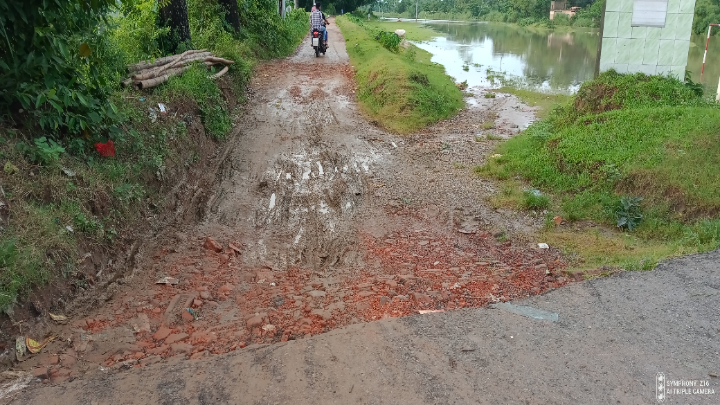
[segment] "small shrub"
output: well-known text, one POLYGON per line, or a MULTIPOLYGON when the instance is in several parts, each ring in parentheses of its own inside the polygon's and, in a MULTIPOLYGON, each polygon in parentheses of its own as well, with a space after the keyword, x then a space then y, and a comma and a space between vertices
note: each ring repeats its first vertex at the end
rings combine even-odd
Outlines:
POLYGON ((18 252, 16 247, 16 243, 15 239, 8 239, 6 240, 0 241, 0 268, 7 268, 12 266, 16 261, 18 256, 18 252))
POLYGON ((398 53, 399 49, 399 46, 401 39, 397 34, 389 32, 384 31, 380 31, 374 38, 384 47, 392 52, 398 53))
POLYGON ((416 72, 411 72, 408 77, 410 81, 414 82, 423 86, 429 86, 429 80, 427 75, 423 73, 415 71, 416 72))
POLYGON ((91 218, 88 218, 85 214, 81 212, 74 216, 73 221, 77 230, 85 233, 89 233, 93 232, 102 226, 97 222, 91 218))
POLYGON ((691 72, 688 70, 686 70, 684 80, 685 78, 685 86, 689 89, 693 91, 698 97, 702 97, 704 93, 704 89, 702 84, 700 83, 693 82, 691 76, 691 72))
POLYGON ((49 166, 56 164, 59 160, 61 154, 65 152, 65 149, 58 144, 55 140, 44 137, 35 138, 34 142, 34 146, 30 146, 24 143, 19 143, 17 146, 29 159, 38 164, 49 166))
POLYGON ((618 227, 630 230, 631 231, 637 228, 643 217, 640 204, 643 198, 639 197, 633 197, 623 196, 617 203, 615 209, 616 223, 618 227))
POLYGON ((531 17, 526 17, 528 18, 523 18, 518 20, 517 23, 520 26, 528 26, 536 22, 536 20, 535 19, 531 17))
POLYGON ((543 194, 538 190, 527 190, 523 192, 523 206, 528 209, 534 209, 536 210, 545 209, 550 206, 550 201, 549 197, 543 194))
POLYGON ((208 77, 207 70, 201 66, 196 66, 179 76, 172 77, 168 83, 166 91, 175 95, 186 95, 198 102, 206 131, 216 139, 220 139, 224 138, 232 127, 232 122, 227 109, 226 102, 223 98, 216 82, 208 77))

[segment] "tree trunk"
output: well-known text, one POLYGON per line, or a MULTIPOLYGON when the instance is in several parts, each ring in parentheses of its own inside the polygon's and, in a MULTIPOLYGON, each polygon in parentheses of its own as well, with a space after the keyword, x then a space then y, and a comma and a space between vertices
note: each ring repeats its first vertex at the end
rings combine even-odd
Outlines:
POLYGON ((294 0, 294 8, 296 9, 300 8, 299 4, 299 0, 294 0))
POLYGON ((218 2, 225 11, 225 20, 233 29, 237 33, 240 29, 240 23, 238 7, 237 0, 218 0, 218 2))
POLYGON ((191 39, 186 0, 169 0, 166 5, 160 9, 160 17, 164 25, 171 27, 171 37, 179 42, 177 43, 185 42, 189 43, 191 39))

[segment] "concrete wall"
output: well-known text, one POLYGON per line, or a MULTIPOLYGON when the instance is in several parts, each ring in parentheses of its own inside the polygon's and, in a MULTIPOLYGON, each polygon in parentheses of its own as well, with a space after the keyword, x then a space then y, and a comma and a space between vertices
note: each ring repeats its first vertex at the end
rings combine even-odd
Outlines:
POLYGON ((635 0, 607 0, 600 57, 600 73, 612 69, 622 73, 670 74, 682 80, 686 69, 695 4, 695 0, 667 0, 667 12, 664 27, 632 26, 634 4, 635 0))

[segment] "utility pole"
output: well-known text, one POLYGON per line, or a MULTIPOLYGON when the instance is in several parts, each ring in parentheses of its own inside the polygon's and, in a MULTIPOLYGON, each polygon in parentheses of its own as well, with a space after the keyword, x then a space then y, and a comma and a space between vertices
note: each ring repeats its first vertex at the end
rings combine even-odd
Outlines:
POLYGON ((416 0, 416 23, 418 19, 418 4, 419 0, 416 0))

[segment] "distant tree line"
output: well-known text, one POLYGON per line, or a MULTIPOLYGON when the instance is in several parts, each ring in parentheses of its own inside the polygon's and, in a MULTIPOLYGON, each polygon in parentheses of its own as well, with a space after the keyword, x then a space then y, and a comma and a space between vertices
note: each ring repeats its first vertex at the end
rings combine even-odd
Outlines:
MULTIPOLYGON (((416 11, 424 17, 429 18, 459 18, 516 23, 523 25, 543 22, 548 24, 551 0, 381 0, 373 3, 373 10, 400 14, 409 17, 414 17, 416 11)), ((572 20, 561 15, 556 22, 562 25, 577 25, 595 27, 599 25, 602 7, 604 0, 569 0, 567 6, 578 6, 583 8, 572 20)))

